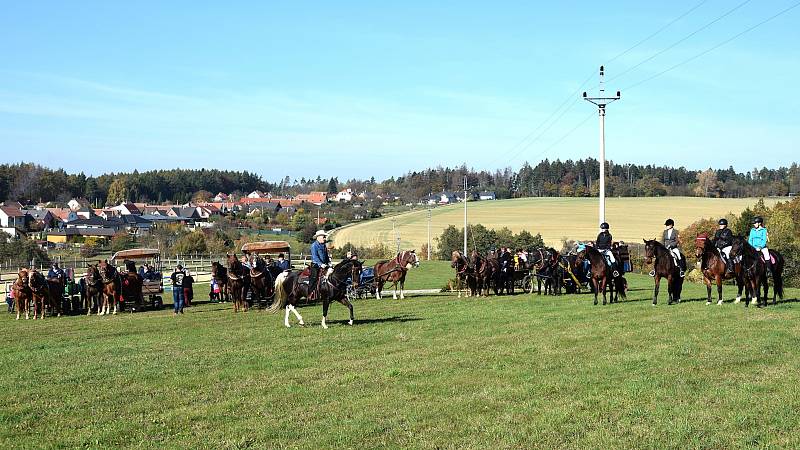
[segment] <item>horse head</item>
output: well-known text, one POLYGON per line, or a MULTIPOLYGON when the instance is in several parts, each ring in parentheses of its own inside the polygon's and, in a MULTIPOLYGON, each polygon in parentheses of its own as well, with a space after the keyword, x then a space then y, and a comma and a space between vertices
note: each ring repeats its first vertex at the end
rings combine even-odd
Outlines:
POLYGON ((18 272, 18 278, 17 282, 18 286, 22 287, 27 286, 29 287, 30 283, 30 276, 29 269, 25 268, 20 268, 18 272))
POLYGON ((460 251, 456 250, 454 250, 451 255, 451 268, 459 269, 458 268, 459 264, 462 258, 463 258, 460 251))
POLYGON ((735 236, 732 245, 730 253, 730 257, 735 258, 744 255, 748 247, 753 248, 746 241, 743 237, 739 236, 735 236))
POLYGON ((706 250, 707 246, 711 244, 709 237, 706 233, 702 233, 696 236, 695 243, 695 254, 696 258, 700 259, 703 255, 706 250))
POLYGON ((420 261, 414 249, 407 252, 407 253, 409 261, 406 265, 406 269, 411 269, 413 267, 419 267, 420 265, 420 261))
POLYGON ((34 291, 40 292, 43 290, 48 288, 47 281, 44 275, 37 271, 33 270, 29 277, 28 283, 30 288, 34 291))
POLYGON ((655 239, 651 240, 643 239, 645 246, 645 264, 652 264, 654 258, 657 256, 656 251, 657 246, 660 245, 655 239))

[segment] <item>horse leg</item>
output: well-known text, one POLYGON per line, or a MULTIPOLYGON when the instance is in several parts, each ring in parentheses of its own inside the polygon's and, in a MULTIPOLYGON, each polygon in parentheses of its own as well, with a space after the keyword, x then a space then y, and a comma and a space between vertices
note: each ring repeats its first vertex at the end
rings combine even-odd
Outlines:
POLYGON ((594 288, 594 305, 598 305, 598 297, 599 289, 600 285, 599 280, 593 277, 592 280, 592 284, 594 288))
POLYGON ((656 274, 654 282, 653 300, 652 304, 653 306, 657 305, 657 301, 660 285, 661 276, 658 274, 656 274))
POLYGON ((113 295, 112 293, 113 311, 112 315, 116 315, 117 313, 118 306, 119 302, 119 294, 115 293, 113 295))
POLYGON ((326 323, 326 319, 328 312, 330 302, 326 295, 323 299, 323 311, 321 323, 323 329, 328 329, 328 327, 326 323))
MULTIPOLYGON (((379 300, 381 299, 381 292, 383 288, 384 283, 381 277, 378 277, 376 281, 377 284, 376 289, 376 299, 379 300)), ((461 297, 460 292, 459 290, 459 298, 461 297)), ((459 284, 458 282, 457 285, 459 284)))
POLYGON ((405 299, 404 292, 404 279, 401 279, 400 282, 400 299, 405 299))
POLYGON ((349 309, 350 317, 349 322, 348 320, 348 325, 352 326, 354 323, 354 309, 352 304, 346 297, 342 297, 344 298, 338 300, 338 301, 349 309))
POLYGON ((606 305, 607 303, 607 278, 603 278, 603 280, 601 281, 603 296, 603 305, 606 305))
POLYGON ((393 299, 396 300, 398 299, 397 290, 398 292, 398 281, 394 281, 393 284, 393 299))

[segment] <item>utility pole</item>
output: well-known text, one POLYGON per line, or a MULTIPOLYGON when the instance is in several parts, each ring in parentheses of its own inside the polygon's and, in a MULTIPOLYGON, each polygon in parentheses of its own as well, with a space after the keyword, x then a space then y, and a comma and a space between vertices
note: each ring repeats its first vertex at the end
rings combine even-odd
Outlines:
POLYGON ((464 203, 464 227, 463 248, 463 254, 466 258, 467 252, 467 222, 467 176, 464 176, 464 195, 463 199, 464 203))
POLYGON ((392 221, 393 231, 395 238, 397 254, 398 253, 400 252, 400 238, 397 231, 396 226, 396 221, 393 217, 392 221))
POLYGON ((427 234, 427 260, 430 261, 431 259, 431 226, 432 210, 429 205, 428 209, 428 213, 427 234))
POLYGON ((605 97, 604 82, 604 67, 600 65, 600 74, 599 93, 598 97, 588 97, 587 93, 583 92, 583 99, 594 104, 598 107, 600 125, 600 171, 599 184, 600 188, 599 197, 599 223, 605 222, 605 137, 604 133, 605 115, 605 111, 606 105, 621 98, 620 91, 616 91, 616 96, 610 97, 605 97))

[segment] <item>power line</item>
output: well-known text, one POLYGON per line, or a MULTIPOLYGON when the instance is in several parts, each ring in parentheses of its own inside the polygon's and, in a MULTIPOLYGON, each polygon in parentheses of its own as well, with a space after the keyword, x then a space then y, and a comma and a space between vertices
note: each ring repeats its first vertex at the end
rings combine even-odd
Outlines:
POLYGON ((608 80, 610 82, 620 78, 664 53, 668 51, 702 31, 708 28, 739 9, 752 0, 745 0, 732 8, 721 15, 680 39, 674 42, 668 46, 620 73, 608 80))
POLYGON ((711 52, 761 26, 788 12, 796 7, 800 6, 800 2, 797 2, 769 17, 757 23, 711 47, 693 56, 663 70, 651 76, 637 82, 623 89, 627 91, 647 82, 681 66, 697 59, 711 52))
MULTIPOLYGON (((492 166, 497 162, 504 159, 509 163, 515 159, 520 154, 541 138, 548 130, 552 128, 577 101, 575 101, 559 114, 559 111, 573 99, 580 94, 582 89, 595 75, 595 71, 592 71, 584 81, 571 93, 565 98, 553 112, 532 131, 510 148, 502 153, 502 155, 494 159, 488 166, 492 166), (550 120, 556 117, 542 132, 536 135, 550 120), (506 155, 517 150, 510 158, 506 155), (536 137, 530 140, 535 134, 536 137)), ((690 14, 708 1, 702 0, 683 13, 673 19, 655 31, 605 62, 605 65, 618 59, 659 34, 677 22, 690 14)))

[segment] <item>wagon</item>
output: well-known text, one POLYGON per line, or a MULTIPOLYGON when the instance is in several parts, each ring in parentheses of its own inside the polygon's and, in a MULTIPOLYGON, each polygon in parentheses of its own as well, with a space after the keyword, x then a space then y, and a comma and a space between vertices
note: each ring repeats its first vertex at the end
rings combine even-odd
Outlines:
POLYGON ((346 292, 346 297, 351 301, 355 299, 366 298, 370 296, 375 296, 377 287, 376 288, 374 268, 366 267, 361 270, 358 286, 353 285, 352 280, 348 277, 346 292))
POLYGON ((243 244, 241 250, 244 253, 250 253, 258 255, 266 255, 275 258, 280 254, 284 254, 286 260, 290 262, 290 270, 291 268, 291 248, 288 242, 284 241, 260 241, 256 242, 251 242, 243 244))
POLYGON ((158 249, 131 249, 116 252, 111 259, 112 264, 118 265, 126 261, 146 263, 153 266, 154 272, 154 276, 143 279, 141 297, 134 303, 139 304, 141 300, 147 298, 152 309, 160 309, 163 305, 163 300, 162 296, 164 291, 163 284, 163 266, 158 249))

